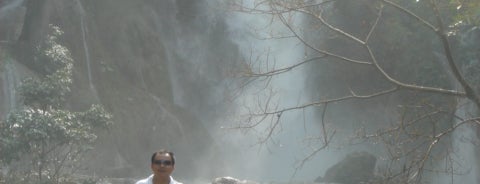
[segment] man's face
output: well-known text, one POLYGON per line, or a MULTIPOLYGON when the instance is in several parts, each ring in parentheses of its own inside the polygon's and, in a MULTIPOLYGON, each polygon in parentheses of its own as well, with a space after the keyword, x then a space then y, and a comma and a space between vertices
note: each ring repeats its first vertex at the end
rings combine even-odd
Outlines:
POLYGON ((165 154, 156 154, 154 161, 151 165, 151 168, 154 174, 155 175, 159 177, 169 177, 173 171, 174 170, 174 166, 171 158, 169 154, 167 153, 163 153, 165 154))

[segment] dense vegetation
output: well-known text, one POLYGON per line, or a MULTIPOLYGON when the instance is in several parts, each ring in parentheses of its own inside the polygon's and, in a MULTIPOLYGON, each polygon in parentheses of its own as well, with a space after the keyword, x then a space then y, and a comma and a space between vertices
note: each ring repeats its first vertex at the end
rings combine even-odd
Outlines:
POLYGON ((5 121, 0 122, 0 161, 7 174, 5 178, 0 178, 0 183, 39 183, 48 184, 68 182, 74 178, 70 174, 82 168, 79 162, 92 147, 97 137, 96 133, 101 130, 105 130, 112 123, 110 114, 100 105, 93 105, 87 110, 83 112, 73 112, 64 107, 65 97, 69 93, 72 82, 72 75, 73 61, 67 48, 58 43, 58 38, 62 35, 62 31, 56 26, 50 26, 52 31, 41 45, 37 47, 34 62, 37 76, 24 79, 18 89, 23 102, 23 106, 9 113, 5 121))

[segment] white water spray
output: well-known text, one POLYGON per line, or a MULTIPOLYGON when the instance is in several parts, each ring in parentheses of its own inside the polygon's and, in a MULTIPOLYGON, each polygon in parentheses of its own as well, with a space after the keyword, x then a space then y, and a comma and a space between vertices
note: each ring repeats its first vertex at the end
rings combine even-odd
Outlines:
POLYGON ((0 20, 4 18, 7 18, 5 17, 13 12, 11 11, 14 11, 22 4, 24 0, 12 0, 14 1, 9 2, 5 5, 0 8, 0 20))
MULTIPOLYGON (((441 184, 464 183, 469 183, 474 184, 479 183, 477 176, 480 171, 478 167, 477 149, 476 147, 479 143, 474 126, 471 125, 471 123, 461 125, 455 129, 452 135, 452 152, 449 156, 453 162, 449 163, 453 173, 446 173, 439 177, 434 178, 440 181, 433 181, 441 184)), ((455 114, 456 117, 453 123, 457 125, 470 117, 476 114, 476 109, 473 104, 467 99, 459 99, 458 102, 459 105, 455 114)))
MULTIPOLYGON (((150 97, 153 98, 156 103, 158 107, 157 113, 162 113, 164 114, 158 116, 162 117, 177 117, 174 115, 166 109, 165 110, 164 105, 161 99, 158 97, 152 94, 149 94, 150 97)), ((180 120, 176 118, 174 118, 174 120, 170 122, 179 128, 177 129, 180 130, 181 136, 186 135, 186 133, 184 130, 183 125, 182 125, 180 120)), ((153 128, 156 129, 155 125, 153 128)), ((162 121, 164 121, 163 119, 162 121)))
MULTIPOLYGON (((231 131, 227 128, 235 124, 230 118, 223 117, 204 123, 210 133, 216 140, 215 144, 222 148, 220 155, 226 158, 218 158, 226 161, 229 167, 220 169, 223 174, 238 178, 259 181, 288 181, 294 172, 295 158, 302 154, 303 148, 299 143, 304 137, 306 133, 302 127, 312 130, 308 112, 299 111, 292 113, 285 113, 282 117, 282 125, 274 135, 275 143, 268 142, 268 149, 256 147, 257 141, 257 134, 244 134, 237 130, 231 131)), ((174 103, 179 106, 187 109, 196 103, 189 100, 191 92, 185 82, 200 77, 205 81, 214 76, 209 72, 212 67, 208 53, 212 53, 206 44, 213 43, 202 35, 201 31, 196 34, 191 34, 190 27, 182 25, 174 15, 165 15, 170 17, 163 17, 159 24, 159 30, 165 30, 164 26, 168 26, 167 31, 159 31, 164 41, 174 103)), ((304 52, 303 46, 293 39, 276 39, 262 40, 261 38, 280 35, 270 35, 272 30, 277 34, 286 34, 287 29, 281 24, 269 25, 269 17, 260 18, 256 15, 228 12, 227 25, 228 36, 239 48, 241 53, 245 59, 252 58, 260 58, 261 63, 248 63, 253 65, 253 70, 266 72, 266 70, 286 67, 302 61, 304 52), (265 26, 270 28, 261 30, 252 30, 265 26)), ((299 68, 273 78, 271 85, 277 94, 273 97, 279 100, 279 108, 298 105, 308 100, 304 85, 305 75, 303 69, 299 68)), ((243 105, 255 106, 258 102, 255 95, 251 93, 247 95, 238 97, 234 105, 238 108, 244 107, 243 105)), ((222 80, 218 86, 208 86, 210 93, 214 93, 215 100, 223 100, 222 85, 222 80)), ((203 21, 215 24, 215 15, 208 14, 203 21)), ((317 170, 312 169, 313 174, 307 179, 311 181, 318 176, 317 170)), ((242 109, 233 115, 245 114, 246 109, 242 109)), ((254 84, 249 91, 253 92, 260 84, 254 84)), ((264 129, 269 125, 262 125, 257 129, 264 129)), ((171 1, 172 9, 176 8, 175 3, 171 1)), ((299 177, 303 177, 304 172, 299 172, 299 177)), ((302 23, 301 17, 295 23, 302 23)), ((216 0, 212 0, 208 3, 215 4, 216 0)))
MULTIPOLYGON (((476 146, 479 142, 477 137, 475 129, 469 124, 461 126, 455 130, 452 137, 453 141, 453 148, 456 153, 459 165, 456 168, 457 172, 461 173, 460 175, 454 176, 453 183, 478 183, 477 175, 479 172, 477 155, 476 154, 476 146)), ((455 114, 458 118, 459 117, 463 119, 456 119, 455 124, 461 123, 461 122, 469 117, 473 114, 476 114, 474 105, 466 99, 463 99, 458 101, 461 105, 455 114)))
POLYGON ((25 10, 26 8, 22 6, 24 0, 11 0, 9 1, 0 1, 0 38, 0 44, 7 44, 14 43, 20 34, 21 27, 23 26, 21 23, 24 18, 25 10))
POLYGON ((16 74, 16 70, 14 65, 11 60, 7 59, 4 66, 4 76, 2 77, 3 81, 3 88, 5 96, 6 102, 8 103, 5 103, 6 107, 7 110, 10 111, 14 110, 17 106, 16 99, 16 94, 15 89, 17 85, 19 82, 18 77, 16 74))
MULTIPOLYGON (((439 162, 437 167, 441 170, 447 168, 448 173, 433 174, 431 178, 427 178, 433 183, 444 184, 465 183, 474 184, 480 183, 480 178, 478 175, 480 172, 478 156, 478 150, 477 145, 480 143, 475 126, 472 125, 472 121, 459 126, 452 132, 451 141, 452 149, 446 159, 449 162, 439 162)), ((472 117, 478 117, 478 109, 473 102, 466 98, 457 98, 457 105, 454 118, 452 124, 455 126, 472 117)), ((449 76, 449 82, 455 86, 455 90, 462 91, 463 88, 448 67, 446 58, 443 53, 433 52, 433 53, 439 60, 449 76)))
POLYGON ((92 91, 96 93, 96 90, 94 85, 92 81, 91 62, 89 49, 87 41, 87 26, 85 23, 85 18, 86 12, 83 7, 83 6, 80 1, 81 0, 76 0, 80 19, 82 35, 83 46, 85 55, 85 59, 87 68, 87 74, 88 78, 89 86, 92 91))
MULTIPOLYGON (((266 121, 247 133, 235 135, 239 131, 230 133, 224 139, 234 142, 240 140, 244 145, 234 144, 242 147, 244 162, 239 165, 246 165, 244 171, 233 171, 241 178, 264 182, 271 181, 313 181, 319 174, 319 168, 313 169, 307 165, 293 176, 298 160, 302 158, 305 148, 301 143, 307 136, 318 136, 318 128, 313 119, 313 112, 305 110, 287 112, 280 115, 280 123, 273 132, 272 139, 259 147, 251 147, 258 141, 256 137, 262 139, 268 134, 267 130, 272 128, 270 122, 266 121), (250 133, 259 133, 252 136, 250 133)), ((298 39, 291 38, 292 34, 279 20, 272 21, 271 15, 260 15, 239 12, 232 15, 227 19, 232 40, 239 45, 244 58, 252 71, 259 73, 285 68, 300 63, 305 59, 303 46, 298 39)), ((238 107, 248 107, 239 110, 236 114, 250 114, 248 108, 258 106, 259 100, 265 102, 267 98, 274 97, 270 100, 275 104, 270 104, 270 108, 279 110, 284 108, 297 106, 309 101, 305 83, 305 68, 299 67, 282 74, 275 76, 266 84, 260 81, 252 85, 247 94, 237 98, 238 107), (263 85, 268 85, 267 90, 259 91, 263 85)), ((289 17, 293 27, 302 25, 302 16, 294 14, 289 17)), ((242 7, 261 9, 261 7, 254 5, 254 1, 243 1, 242 7)))

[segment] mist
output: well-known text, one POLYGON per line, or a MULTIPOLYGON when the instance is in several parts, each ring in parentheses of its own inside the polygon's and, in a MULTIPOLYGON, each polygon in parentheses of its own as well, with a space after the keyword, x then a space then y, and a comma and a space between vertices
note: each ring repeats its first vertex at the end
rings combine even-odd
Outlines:
MULTIPOLYGON (((227 176, 264 183, 299 183, 328 182, 335 169, 343 171, 350 169, 338 165, 355 153, 366 153, 375 158, 370 180, 393 179, 389 182, 478 183, 479 161, 476 157, 478 137, 475 125, 478 121, 478 108, 475 99, 464 93, 466 86, 449 71, 448 59, 428 26, 418 27, 392 6, 378 6, 360 1, 310 1, 277 3, 252 0, 235 1, 213 0, 174 0, 152 1, 108 0, 97 1, 77 0, 8 0, 0 2, 0 68, 1 96, 0 122, 6 122, 10 112, 21 111, 24 97, 20 96, 17 89, 27 77, 41 78, 43 62, 37 56, 38 48, 46 44, 41 41, 50 36, 49 28, 56 25, 64 35, 59 36, 58 43, 68 49, 73 60, 72 85, 61 108, 74 112, 81 112, 93 104, 101 104, 112 116, 113 124, 105 131, 95 130, 97 140, 73 174, 84 176, 132 181, 150 176, 150 155, 162 147, 174 152, 177 157, 173 178, 185 183, 210 183, 215 178, 227 176), (420 43, 423 53, 405 43, 415 43, 418 38, 433 39, 420 43), (456 164, 448 164, 455 159, 461 161, 456 164), (433 172, 446 168, 444 172, 433 172)), ((11 173, 27 169, 19 162, 1 162, 0 169, 4 178, 11 173)), ((458 43, 451 41, 457 58, 462 58, 462 52, 470 47, 472 53, 478 51, 475 43, 458 43)), ((471 54, 465 54, 474 58, 460 67, 466 76, 476 76, 473 69, 480 61, 471 54)), ((466 79, 473 86, 479 84, 476 77, 466 79)), ((425 7, 417 1, 413 9, 425 7)), ((420 11, 414 12, 425 16, 432 15, 420 11)), ((468 35, 478 35, 478 31, 470 31, 468 35)))

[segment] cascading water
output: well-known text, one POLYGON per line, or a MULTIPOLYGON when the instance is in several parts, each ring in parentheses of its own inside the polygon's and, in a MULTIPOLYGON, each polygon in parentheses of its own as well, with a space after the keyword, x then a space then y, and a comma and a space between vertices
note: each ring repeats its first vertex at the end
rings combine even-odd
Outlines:
MULTIPOLYGON (((273 126, 267 121, 249 131, 251 133, 256 132, 260 134, 252 136, 243 134, 234 135, 241 132, 233 132, 223 139, 233 142, 240 140, 245 144, 242 149, 244 160, 243 164, 249 163, 245 166, 245 171, 238 171, 232 172, 246 178, 261 181, 287 181, 291 180, 302 181, 312 181, 319 175, 321 168, 314 168, 307 164, 292 178, 297 163, 305 154, 305 145, 300 144, 307 136, 318 137, 319 128, 314 122, 312 112, 308 110, 299 110, 277 115, 281 117, 279 124, 275 129, 271 138, 262 145, 252 147, 258 140, 256 136, 263 140, 273 126)), ((261 17, 256 14, 238 12, 228 17, 229 30, 232 39, 238 44, 245 62, 250 66, 250 70, 260 73, 285 68, 300 63, 305 59, 304 55, 305 51, 298 39, 292 38, 288 29, 279 22, 272 22, 272 15, 267 14, 261 17)), ((284 108, 297 106, 309 101, 305 85, 305 73, 304 68, 300 67, 274 77, 267 83, 260 80, 254 83, 245 95, 240 96, 236 100, 238 106, 248 108, 239 108, 236 115, 249 114, 249 107, 258 107, 259 101, 264 104, 270 96, 276 104, 269 104, 270 108, 279 110, 284 108), (267 90, 259 92, 258 88, 267 90), (269 85, 266 89, 263 85, 269 85)), ((294 14, 290 19, 295 26, 302 26, 302 17, 294 14)), ((242 1, 242 7, 251 8, 259 8, 254 1, 242 1)))
MULTIPOLYGON (((0 19, 2 19, 9 15, 19 7, 21 6, 24 0, 10 0, 5 2, 5 5, 0 8, 0 19)), ((2 5, 1 3, 0 5, 2 5)))
MULTIPOLYGON (((480 178, 479 176, 480 172, 478 156, 477 154, 479 150, 476 146, 480 143, 475 126, 470 122, 465 123, 465 120, 478 116, 479 109, 476 108, 473 102, 466 98, 457 98, 456 103, 457 105, 452 122, 452 126, 458 126, 453 132, 451 138, 451 150, 445 159, 446 161, 435 163, 438 170, 442 171, 446 170, 448 172, 440 172, 431 176, 427 180, 433 183, 443 184, 462 183, 469 183, 473 184, 480 183, 480 178)), ((447 65, 447 61, 443 53, 434 52, 433 54, 438 58, 448 75, 449 82, 454 86, 456 91, 462 91, 462 87, 447 65)), ((467 47, 472 44, 462 43, 460 46, 467 47)))
MULTIPOLYGON (((226 28, 227 38, 237 45, 243 58, 258 58, 271 62, 257 65, 253 63, 253 70, 262 71, 281 68, 298 63, 303 59, 304 48, 292 39, 280 39, 262 40, 261 37, 269 37, 270 31, 282 31, 277 34, 285 34, 286 29, 281 25, 277 24, 267 29, 261 30, 250 30, 251 26, 256 28, 268 26, 268 16, 258 20, 258 16, 242 13, 225 14, 215 5, 220 1, 210 0, 204 8, 213 8, 206 10, 195 10, 202 12, 213 12, 213 14, 202 14, 201 18, 208 26, 201 31, 190 31, 193 27, 198 25, 184 24, 181 17, 175 16, 182 13, 164 15, 158 25, 162 39, 165 40, 165 46, 174 103, 195 113, 205 125, 217 142, 213 143, 222 147, 224 159, 230 167, 219 169, 225 175, 252 180, 263 181, 275 180, 280 181, 287 181, 294 172, 296 157, 301 154, 303 149, 299 143, 306 132, 297 126, 311 128, 312 124, 307 111, 303 112, 287 113, 282 118, 282 132, 274 136, 278 144, 269 142, 266 149, 254 146, 257 142, 256 136, 246 135, 237 130, 231 132, 226 128, 237 124, 227 124, 232 120, 224 114, 214 117, 202 113, 208 110, 215 110, 218 106, 214 106, 210 109, 206 106, 195 109, 196 99, 191 99, 191 86, 197 82, 205 82, 206 88, 209 88, 209 103, 216 104, 218 100, 223 100, 226 86, 230 84, 225 80, 219 80, 215 70, 217 64, 213 61, 221 56, 212 51, 212 41, 209 37, 216 28, 211 25, 216 25, 223 21, 227 22, 226 28), (276 56, 269 59, 267 54, 276 56), (185 81, 194 81, 194 83, 189 83, 185 81), (274 64, 276 68, 271 68, 274 64)), ((309 100, 305 98, 306 94, 304 84, 305 77, 302 68, 272 78, 273 89, 277 94, 275 98, 282 99, 279 103, 279 108, 301 104, 309 100)), ((255 96, 251 94, 235 98, 235 110, 246 104, 253 106, 259 102, 253 100, 255 96)), ((313 180, 318 174, 318 169, 310 169, 316 174, 299 172, 298 178, 309 176, 313 180)), ((169 5, 171 10, 179 11, 180 7, 172 1, 169 5)), ((245 109, 236 111, 236 115, 246 113, 245 109)), ((254 93, 254 87, 262 84, 255 84, 249 91, 254 93)), ((218 52, 229 52, 228 48, 219 48, 224 50, 218 52)), ((265 129, 268 125, 256 128, 265 129)), ((303 21, 298 18, 297 23, 303 21)), ((221 63, 229 62, 225 60, 221 63)))
MULTIPOLYGON (((196 9, 209 8, 211 1, 207 1, 202 3, 190 3, 194 5, 179 7, 183 5, 177 1, 168 1, 169 11, 174 11, 167 15, 163 15, 159 23, 159 29, 166 51, 168 65, 174 103, 179 106, 190 110, 201 118, 208 117, 207 113, 213 112, 203 106, 199 107, 196 102, 201 101, 213 106, 220 103, 224 92, 224 81, 221 75, 221 71, 216 69, 222 67, 214 65, 228 65, 229 60, 219 62, 222 58, 221 54, 215 55, 215 51, 211 48, 217 46, 212 43, 213 29, 217 23, 218 13, 213 10, 198 10, 196 9), (182 14, 188 14, 188 11, 199 11, 206 12, 196 17, 182 17, 182 14), (196 95, 191 96, 191 90, 198 87, 201 88, 196 95), (204 96, 206 99, 195 99, 195 96, 204 96), (193 22, 204 22, 206 25, 199 25, 193 22), (208 88, 208 91, 200 90, 208 88)), ((226 47, 224 52, 231 52, 226 47)))
MULTIPOLYGON (((149 94, 154 100, 158 105, 158 112, 162 113, 166 113, 165 114, 160 116, 163 117, 174 117, 176 116, 170 113, 172 112, 170 112, 164 108, 164 105, 162 104, 162 100, 156 96, 152 94, 149 94)), ((178 127, 178 130, 180 130, 181 134, 184 135, 187 133, 184 130, 183 125, 180 123, 181 121, 177 119, 171 122, 174 124, 178 127)), ((158 127, 153 127, 153 129, 156 129, 158 127)))
MULTIPOLYGON (((241 96, 237 96, 232 103, 222 106, 217 105, 230 93, 225 88, 229 83, 225 76, 218 74, 223 64, 233 59, 220 54, 235 50, 225 46, 224 38, 217 35, 227 34, 226 39, 229 43, 234 43, 245 63, 250 64, 250 69, 255 72, 277 69, 298 63, 304 59, 304 48, 294 39, 287 38, 277 39, 261 39, 266 37, 285 36, 286 30, 281 24, 271 22, 267 14, 262 19, 258 14, 223 12, 214 5, 218 0, 201 1, 199 4, 194 1, 146 1, 145 4, 125 0, 113 2, 116 4, 98 3, 107 7, 116 5, 137 11, 136 7, 124 6, 133 4, 143 7, 146 13, 133 12, 131 16, 153 16, 156 21, 144 24, 155 24, 159 35, 147 35, 148 39, 158 37, 159 48, 152 47, 157 57, 151 61, 146 59, 142 63, 138 62, 126 67, 121 71, 130 71, 140 77, 141 87, 145 89, 149 100, 156 102, 155 109, 145 109, 147 115, 126 124, 137 123, 141 126, 145 121, 158 122, 157 130, 164 122, 179 130, 177 133, 186 135, 196 133, 187 131, 188 126, 164 104, 170 104, 170 92, 175 106, 185 109, 196 116, 193 121, 199 120, 217 142, 199 145, 205 147, 219 145, 222 157, 218 160, 227 160, 228 168, 213 168, 222 170, 222 174, 238 178, 260 181, 288 181, 294 172, 296 159, 301 159, 304 153, 310 151, 300 144, 305 137, 319 137, 320 128, 313 117, 313 112, 300 110, 281 114, 281 120, 271 140, 259 147, 255 143, 266 135, 266 130, 271 127, 268 121, 252 129, 245 134, 240 130, 229 131, 228 127, 236 126, 238 121, 229 117, 224 117, 224 107, 233 109, 236 115, 248 114, 247 109, 242 106, 255 107, 257 103, 268 99, 270 90, 275 93, 271 101, 276 103, 278 109, 297 105, 310 101, 306 92, 304 68, 300 67, 272 78, 266 91, 255 91, 264 85, 261 80, 257 80, 241 96), (169 68, 162 71, 168 72, 170 82, 165 97, 158 94, 147 90, 152 80, 143 69, 148 68, 153 63, 169 68), (198 12, 180 10, 180 6, 194 6, 203 3, 210 4, 213 9, 193 9, 198 12), (215 30, 217 24, 222 31, 215 30), (161 118, 173 118, 167 120, 161 118)), ((90 49, 94 44, 94 33, 89 34, 89 24, 91 29, 105 26, 99 17, 109 21, 115 18, 117 14, 109 12, 106 16, 91 9, 92 17, 99 18, 97 25, 90 24, 82 3, 87 7, 86 1, 76 0, 74 15, 79 15, 80 22, 78 38, 71 38, 72 43, 78 43, 79 53, 84 53, 86 72, 80 72, 87 76, 90 89, 96 93, 94 77, 99 73, 92 72, 90 49)), ((341 156, 331 153, 320 153, 299 171, 293 180, 298 181, 312 181, 341 156)), ((474 138, 474 131, 468 128, 455 131, 454 146, 465 162, 476 162, 473 145, 466 141, 474 138)), ((2 75, 4 99, 9 99, 8 108, 15 107, 15 94, 13 90, 16 78, 15 65, 6 63, 2 75)), ((460 170, 469 171, 466 175, 460 175, 454 180, 463 183, 475 183, 476 167, 460 168, 460 170)), ((146 43, 138 37, 128 37, 137 33, 135 29, 125 29, 122 35, 116 35, 108 39, 117 40, 135 40, 139 44, 146 43)), ((0 9, 0 18, 8 17, 6 10, 21 6, 23 0, 12 0, 0 9)), ((122 109, 119 104, 107 104, 113 108, 118 108, 116 112, 130 112, 128 108, 122 109)), ((152 31, 141 23, 137 24, 129 22, 131 27, 137 27, 143 30, 152 31)), ((129 45, 128 50, 138 46, 127 41, 114 43, 129 45)), ((296 17, 293 23, 302 27, 302 17, 296 17)), ((254 1, 243 1, 245 7, 254 7, 254 1)), ((464 109, 457 112, 458 117, 470 110, 464 109)), ((121 101, 119 97, 131 98, 118 94, 113 101, 121 101)), ((205 166, 217 167, 216 163, 209 162, 205 166)), ((108 63, 109 54, 102 53, 108 63)), ((177 172, 190 177, 191 173, 177 172)), ((135 53, 127 53, 121 56, 129 55, 133 57, 135 53)), ((112 66, 117 66, 118 62, 111 62, 112 66)), ((194 160, 206 160, 195 156, 194 160)), ((125 165, 120 160, 118 166, 125 165)), ((99 1, 87 1, 92 4, 99 1)), ((141 18, 133 20, 151 20, 141 18)), ((103 44, 108 46, 109 40, 103 44)), ((156 75, 154 80, 161 78, 156 75)))
POLYGON ((3 85, 4 95, 7 102, 5 104, 8 111, 6 112, 13 110, 17 107, 16 98, 16 94, 15 89, 19 81, 17 75, 16 77, 15 67, 11 60, 7 59, 4 66, 4 76, 2 77, 3 81, 3 85))
POLYGON ((87 37, 87 30, 88 32, 87 26, 85 22, 85 17, 86 13, 80 0, 76 0, 80 21, 81 32, 82 36, 82 40, 85 57, 86 66, 88 79, 89 86, 93 93, 97 94, 95 87, 92 81, 91 63, 89 47, 88 48, 87 37))
MULTIPOLYGON (((470 123, 459 125, 453 132, 451 137, 452 141, 452 147, 450 152, 447 156, 446 161, 438 162, 436 167, 441 172, 431 175, 427 180, 433 183, 443 184, 462 183, 468 183, 475 184, 480 182, 478 176, 479 171, 477 154, 478 150, 477 146, 479 142, 474 126, 470 123)), ((466 99, 459 99, 457 108, 453 124, 458 125, 462 123, 470 117, 476 114, 476 109, 472 103, 472 102, 466 99)))
POLYGON ((12 0, 8 1, 2 1, 0 4, 0 40, 0 44, 8 44, 12 43, 16 40, 19 33, 18 31, 21 24, 18 23, 18 19, 19 20, 23 19, 24 8, 22 5, 24 0, 12 0))
MULTIPOLYGON (((477 155, 476 154, 476 146, 479 142, 474 128, 470 124, 466 124, 461 126, 455 130, 452 137, 453 141, 453 149, 456 153, 454 157, 458 161, 458 165, 454 165, 455 171, 461 174, 457 175, 454 175, 452 179, 452 183, 470 183, 474 184, 479 182, 477 175, 479 172, 477 155)), ((477 114, 474 112, 476 111, 472 104, 469 100, 463 99, 458 102, 459 106, 455 115, 457 116, 454 123, 458 124, 465 120, 473 114, 477 114)))
POLYGON ((2 84, 3 94, 4 112, 2 112, 2 115, 6 115, 10 111, 14 110, 17 106, 17 102, 15 89, 19 82, 19 78, 17 75, 15 64, 13 59, 8 56, 9 54, 4 50, 3 46, 7 47, 12 44, 15 40, 17 29, 18 24, 16 22, 18 18, 20 18, 16 12, 21 12, 21 5, 23 4, 23 0, 12 0, 2 2, 0 9, 0 23, 3 27, 0 27, 0 33, 4 35, 0 35, 0 60, 2 69, 2 84))

